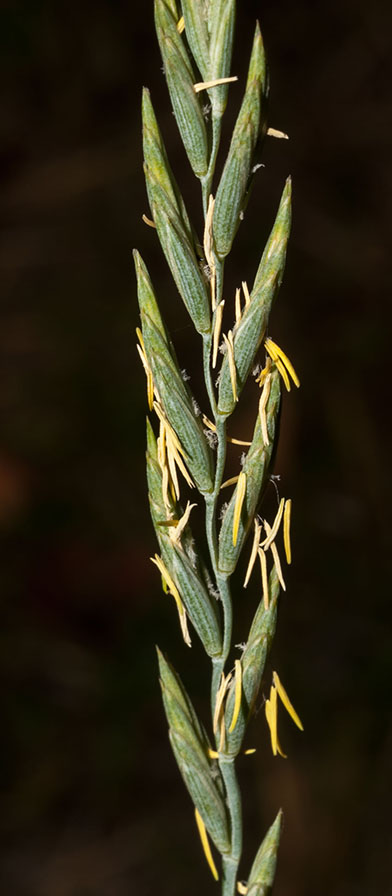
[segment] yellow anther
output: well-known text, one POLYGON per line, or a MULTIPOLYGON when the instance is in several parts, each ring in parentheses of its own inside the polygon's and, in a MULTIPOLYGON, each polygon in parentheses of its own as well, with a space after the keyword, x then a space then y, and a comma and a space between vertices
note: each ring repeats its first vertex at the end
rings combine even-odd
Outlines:
POLYGON ((242 288, 244 293, 245 301, 246 306, 248 306, 250 302, 250 296, 248 286, 246 281, 242 281, 242 288))
POLYGON ((284 546, 286 557, 287 562, 290 566, 291 562, 291 544, 290 533, 291 513, 291 509, 292 503, 291 499, 287 499, 285 503, 283 522, 284 546))
POLYGON ((208 748, 208 754, 209 758, 216 759, 220 758, 219 757, 219 753, 217 751, 210 748, 208 748))
POLYGON ((271 370, 271 358, 268 356, 266 359, 266 363, 264 368, 261 371, 256 377, 256 381, 259 385, 261 389, 267 377, 271 370))
POLYGON ((269 337, 267 337, 265 341, 265 347, 271 358, 275 361, 279 356, 279 355, 276 349, 277 349, 277 344, 269 337))
POLYGON ((277 672, 275 670, 273 673, 273 682, 276 688, 278 694, 284 706, 298 728, 302 731, 304 730, 302 723, 291 702, 284 687, 282 685, 277 672))
POLYGON ((235 363, 234 352, 233 334, 230 329, 227 336, 223 333, 223 338, 225 342, 227 349, 231 383, 234 400, 238 401, 235 363))
POLYGON ((249 447, 252 443, 249 441, 242 440, 230 437, 227 437, 226 441, 232 444, 247 447, 249 447))
POLYGON ((146 358, 146 353, 144 340, 143 335, 141 330, 138 326, 136 329, 136 333, 141 347, 142 351, 146 358))
POLYGON ((252 755, 256 753, 256 748, 250 748, 244 751, 244 755, 252 755))
POLYGON ((147 391, 148 405, 150 411, 153 407, 154 395, 154 388, 153 375, 150 369, 147 374, 147 391))
POLYGON ((270 699, 267 699, 265 705, 265 712, 268 725, 270 730, 271 742, 271 746, 274 757, 279 753, 283 758, 287 758, 280 745, 277 730, 277 691, 275 687, 271 685, 270 694, 270 699))
POLYGON ((241 298, 240 300, 241 293, 240 288, 236 288, 235 301, 235 312, 236 326, 240 322, 242 314, 241 303, 241 298))
POLYGON ((267 698, 265 704, 265 715, 269 727, 271 740, 271 746, 273 755, 277 755, 277 713, 276 692, 275 688, 271 687, 270 692, 270 699, 267 698), (274 695, 275 695, 275 699, 273 700, 274 695))
POLYGON ((231 477, 231 478, 222 483, 221 487, 220 488, 222 489, 228 487, 237 483, 239 479, 239 475, 237 476, 231 477))
POLYGON ((160 555, 155 554, 154 558, 150 558, 153 563, 157 566, 160 572, 162 577, 166 584, 170 592, 177 602, 182 603, 178 590, 168 570, 163 561, 159 556, 160 555))
POLYGON ((241 893, 241 896, 246 896, 246 895, 248 892, 248 887, 241 882, 239 880, 237 883, 237 890, 240 895, 241 893))
POLYGON ((260 421, 264 445, 269 445, 268 427, 267 425, 266 408, 268 401, 270 393, 271 385, 271 375, 272 374, 268 373, 265 379, 263 389, 260 397, 259 404, 259 411, 260 421))
POLYGON ((182 34, 185 28, 185 21, 183 16, 181 16, 177 23, 177 30, 179 34, 182 34))
POLYGON ((176 467, 174 450, 171 444, 169 439, 167 442, 167 458, 168 466, 170 474, 171 482, 173 488, 174 494, 174 500, 180 500, 180 492, 176 467))
POLYGON ((220 78, 214 80, 195 83, 193 86, 195 93, 215 87, 224 84, 234 82, 238 80, 237 76, 230 77, 220 78))
POLYGON ((235 546, 237 542, 239 526, 242 508, 246 492, 246 475, 242 470, 239 475, 236 492, 236 497, 233 518, 233 546, 235 546))
MULTIPOLYGON (((273 557, 276 570, 280 583, 284 591, 286 591, 286 587, 283 576, 281 566, 280 560, 278 552, 276 545, 273 540, 270 545, 270 549, 273 557)), ((267 522, 268 521, 264 521, 264 527, 268 537, 271 532, 271 528, 267 522)))
POLYGON ((284 352, 269 336, 265 341, 265 348, 275 362, 280 372, 280 369, 277 362, 280 360, 290 375, 296 387, 300 387, 300 382, 292 363, 284 352))
POLYGON ((166 462, 166 454, 165 429, 164 425, 162 421, 160 421, 159 434, 157 441, 157 454, 158 462, 162 469, 166 462))
POLYGON ((177 498, 173 482, 171 478, 169 480, 169 486, 172 499, 172 502, 175 503, 177 499, 177 498))
POLYGON ((212 222, 215 202, 214 197, 211 193, 209 196, 207 212, 205 220, 203 243, 203 246, 206 260, 209 265, 214 261, 212 252, 213 248, 212 222))
POLYGON ((202 420, 205 426, 212 431, 216 432, 216 427, 214 423, 204 414, 202 416, 202 420))
POLYGON ((258 551, 258 555, 260 560, 261 573, 262 579, 262 585, 264 606, 267 611, 269 608, 269 593, 268 580, 267 561, 265 553, 262 547, 259 547, 258 551))
POLYGON ((277 357, 274 362, 283 380, 286 389, 289 393, 291 390, 291 385, 289 377, 285 367, 281 359, 277 357))
POLYGON ((205 257, 209 268, 210 274, 211 300, 212 310, 214 313, 216 306, 216 268, 213 250, 213 239, 212 224, 215 200, 212 194, 210 194, 209 198, 207 214, 205 220, 203 245, 205 257))
MULTIPOLYGON (((172 430, 166 430, 167 455, 169 468, 172 472, 174 461, 182 473, 188 485, 192 488, 194 484, 182 459, 181 454, 177 448, 176 442, 172 438, 172 430)), ((176 478, 172 476, 173 484, 176 478)), ((178 487, 176 488, 176 495, 178 491, 178 487)))
POLYGON ((178 483, 174 463, 178 466, 189 487, 193 487, 194 483, 181 457, 185 457, 185 453, 175 432, 168 420, 159 402, 154 401, 153 406, 164 429, 167 455, 167 463, 169 467, 175 493, 178 499, 179 495, 178 483))
POLYGON ((212 366, 215 370, 217 360, 222 322, 224 305, 225 303, 223 299, 218 305, 216 309, 214 328, 213 337, 213 345, 212 366))
POLYGON ((238 658, 235 661, 234 683, 235 693, 235 699, 232 720, 229 729, 228 728, 230 734, 235 728, 238 718, 240 710, 241 705, 242 693, 242 669, 241 662, 238 658))
POLYGON ((286 133, 276 129, 269 127, 267 130, 267 136, 272 136, 279 139, 289 139, 289 137, 286 133))
POLYGON ((278 551, 275 543, 273 541, 271 545, 271 550, 273 557, 276 570, 279 581, 283 590, 286 591, 286 585, 283 577, 280 560, 278 551))
POLYGON ((162 520, 158 520, 156 524, 163 527, 167 527, 169 528, 178 526, 179 520, 175 518, 171 518, 171 519, 162 520))
POLYGON ((272 527, 267 537, 261 544, 265 551, 269 548, 271 544, 275 539, 278 532, 282 517, 284 508, 285 501, 283 497, 280 502, 278 510, 272 527))
POLYGON ((160 572, 163 580, 166 584, 169 591, 175 600, 178 612, 183 638, 187 646, 191 647, 191 641, 188 629, 186 612, 177 588, 169 572, 162 559, 159 555, 155 554, 154 558, 150 558, 152 562, 156 565, 160 572))
POLYGON ((160 433, 157 442, 157 455, 158 461, 162 474, 162 496, 165 506, 168 511, 171 509, 168 492, 169 484, 169 470, 167 464, 166 441, 165 428, 162 421, 160 421, 160 433))
POLYGON ((194 504, 190 504, 189 500, 188 500, 185 511, 178 523, 174 531, 170 533, 171 540, 177 544, 180 540, 183 532, 188 522, 190 514, 192 509, 198 505, 194 504))
POLYGON ((213 721, 213 730, 215 734, 218 729, 222 712, 223 702, 226 692, 231 681, 232 677, 230 672, 226 677, 222 672, 221 682, 216 697, 215 707, 213 721))
POLYGON ((178 452, 185 456, 185 453, 177 436, 174 430, 168 420, 159 402, 155 401, 153 406, 156 413, 160 421, 163 425, 165 429, 166 438, 169 434, 174 446, 177 448, 178 452))
POLYGON ((149 226, 149 227, 156 228, 155 222, 144 214, 143 213, 142 218, 143 222, 149 226))
POLYGON ((195 817, 201 842, 207 862, 214 878, 217 882, 219 879, 219 875, 213 859, 209 842, 205 826, 200 814, 195 807, 195 817))
POLYGON ((140 329, 136 327, 136 331, 140 344, 136 346, 146 374, 147 382, 147 394, 149 411, 153 409, 154 391, 153 375, 148 360, 142 333, 140 329))
POLYGON ((250 578, 257 555, 258 550, 260 541, 261 526, 256 517, 254 520, 254 535, 250 557, 243 586, 245 588, 246 588, 250 578))
POLYGON ((224 751, 225 747, 225 739, 226 733, 225 724, 225 720, 223 712, 222 712, 220 724, 220 730, 219 751, 220 753, 224 751))

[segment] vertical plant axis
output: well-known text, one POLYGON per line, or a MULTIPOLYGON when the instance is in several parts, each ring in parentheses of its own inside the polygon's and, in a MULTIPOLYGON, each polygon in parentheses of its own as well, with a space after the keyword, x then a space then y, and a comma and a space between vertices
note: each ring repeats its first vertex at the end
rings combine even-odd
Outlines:
MULTIPOLYGON (((174 599, 183 640, 190 648, 195 632, 211 661, 211 722, 204 727, 178 674, 158 648, 160 682, 172 749, 194 807, 198 832, 213 878, 221 883, 221 895, 267 896, 273 884, 281 824, 281 810, 265 835, 246 878, 239 878, 243 838, 241 796, 236 771, 236 758, 244 749, 244 736, 262 685, 267 686, 265 667, 275 633, 279 595, 285 590, 284 563, 291 564, 290 528, 291 499, 278 498, 275 518, 269 521, 260 515, 260 503, 271 478, 271 463, 277 439, 282 383, 287 390, 300 383, 288 356, 268 334, 270 312, 282 282, 291 221, 291 181, 286 181, 275 219, 250 290, 245 276, 232 297, 224 286, 224 265, 243 217, 265 136, 286 137, 282 132, 267 127, 268 76, 260 27, 256 24, 242 101, 219 182, 215 177, 222 122, 231 85, 239 79, 230 71, 235 24, 235 0, 155 0, 155 26, 173 111, 191 168, 200 182, 204 224, 203 234, 197 235, 170 164, 148 89, 144 89, 142 104, 144 168, 151 217, 142 217, 155 230, 178 292, 201 342, 200 362, 210 407, 201 412, 179 363, 146 266, 136 249, 134 253, 141 324, 137 330, 139 354, 146 374, 148 407, 154 421, 147 420, 147 478, 150 509, 159 549, 152 560, 159 572, 164 592, 174 599), (242 553, 248 551, 245 589, 256 565, 260 572, 259 600, 247 638, 235 656, 232 641, 233 605, 230 581, 242 553), (230 418, 241 399, 245 382, 252 380, 255 419, 252 439, 247 443, 231 434, 230 418), (235 477, 225 481, 227 444, 241 445, 244 452, 235 477), (194 539, 191 523, 205 508, 203 548, 194 539)), ((278 697, 299 729, 303 727, 277 672, 273 671, 265 711, 273 755, 285 756, 277 736, 278 697)))

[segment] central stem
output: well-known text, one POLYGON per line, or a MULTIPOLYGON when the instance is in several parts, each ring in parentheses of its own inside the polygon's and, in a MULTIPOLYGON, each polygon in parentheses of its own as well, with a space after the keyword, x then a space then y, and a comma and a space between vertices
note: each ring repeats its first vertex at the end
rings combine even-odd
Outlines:
MULTIPOLYGON (((218 415, 211 375, 210 361, 211 339, 204 341, 204 371, 207 390, 215 420, 217 439, 217 451, 214 488, 212 494, 206 497, 206 528, 210 557, 223 610, 223 643, 221 656, 213 661, 211 689, 211 710, 214 715, 217 694, 226 662, 231 649, 232 631, 232 603, 228 576, 219 571, 219 550, 216 519, 218 498, 223 477, 226 454, 226 426, 225 419, 218 415)), ((220 753, 218 759, 226 791, 227 804, 230 820, 231 842, 231 854, 222 857, 222 896, 235 896, 238 870, 242 847, 242 811, 240 795, 233 758, 220 753)))
MULTIPOLYGON (((231 648, 232 632, 232 603, 228 576, 219 570, 219 548, 217 532, 217 505, 223 478, 226 456, 226 418, 219 414, 212 377, 211 362, 211 353, 216 311, 215 311, 210 332, 203 337, 203 365, 205 382, 215 426, 217 441, 217 448, 214 487, 210 495, 206 495, 206 532, 211 563, 223 610, 223 642, 221 655, 213 659, 212 668, 211 695, 211 712, 214 717, 217 694, 231 648)), ((235 770, 234 757, 219 752, 219 764, 226 791, 226 799, 230 822, 231 848, 230 855, 222 855, 222 896, 235 896, 236 891, 238 868, 242 850, 242 813, 241 798, 235 770)), ((219 142, 220 128, 217 123, 213 122, 212 148, 208 172, 202 183, 203 209, 206 216, 219 142)), ((216 258, 216 308, 222 299, 224 262, 216 258)), ((220 738, 218 733, 217 750, 220 738)))
POLYGON ((242 813, 241 798, 237 780, 233 758, 221 756, 219 760, 219 764, 225 785, 231 824, 231 855, 223 857, 223 864, 222 869, 223 873, 222 896, 235 896, 238 869, 242 848, 242 813))
POLYGON ((208 202, 211 191, 217 156, 219 147, 221 130, 221 118, 213 118, 212 123, 212 142, 208 170, 205 176, 201 180, 204 216, 207 214, 208 202))

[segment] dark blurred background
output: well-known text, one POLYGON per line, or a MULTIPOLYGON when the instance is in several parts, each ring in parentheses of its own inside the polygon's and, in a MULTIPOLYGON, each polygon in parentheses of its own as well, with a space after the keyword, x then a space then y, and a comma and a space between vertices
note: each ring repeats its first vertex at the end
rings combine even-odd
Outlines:
MULTIPOLYGON (((158 642, 179 669, 201 713, 207 718, 208 666, 196 642, 191 654, 181 643, 173 603, 163 595, 149 557, 156 549, 147 507, 144 466, 145 380, 134 346, 137 311, 131 250, 136 244, 149 266, 180 355, 203 407, 207 405, 198 379, 199 345, 183 312, 153 231, 140 221, 148 209, 143 180, 139 107, 142 84, 149 85, 175 173, 200 226, 199 199, 171 112, 154 33, 152 3, 27 0, 1 6, 2 76, 1 80, 2 234, 0 257, 3 288, 0 485, 1 564, 3 604, 0 658, 2 673, 2 891, 10 896, 118 896, 215 892, 195 831, 192 809, 170 751, 158 688, 154 643, 158 642)), ((387 244, 390 204, 391 109, 388 66, 392 20, 390 4, 333 0, 329 3, 277 0, 268 3, 240 2, 233 69, 242 80, 231 88, 224 148, 239 105, 256 16, 261 19, 271 73, 270 125, 289 132, 290 142, 270 139, 227 273, 227 297, 244 277, 251 283, 288 172, 294 179, 294 221, 285 281, 272 315, 271 334, 293 359, 303 386, 284 401, 280 446, 275 466, 282 494, 292 495, 294 555, 270 668, 277 668, 306 726, 302 736, 282 712, 279 736, 290 758, 272 758, 262 711, 249 731, 248 746, 258 746, 256 755, 239 761, 247 832, 242 873, 244 877, 262 836, 281 805, 286 813, 275 896, 368 896, 389 890, 390 678, 391 641, 388 626, 390 580, 389 399, 390 311, 387 244)), ((236 590, 237 640, 243 640, 260 593, 256 576, 248 591, 236 590)), ((251 393, 233 434, 249 437, 256 409, 251 393)))

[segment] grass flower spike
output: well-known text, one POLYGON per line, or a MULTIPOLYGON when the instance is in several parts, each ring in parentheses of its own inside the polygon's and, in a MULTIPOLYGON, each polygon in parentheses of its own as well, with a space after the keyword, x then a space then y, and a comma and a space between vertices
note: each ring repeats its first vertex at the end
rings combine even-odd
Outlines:
MULTIPOLYGON (((208 402, 199 403, 183 376, 148 269, 138 252, 134 252, 140 319, 137 348, 146 377, 148 410, 146 462, 149 506, 159 550, 151 559, 159 573, 164 592, 173 596, 184 642, 191 649, 195 634, 211 664, 211 717, 203 725, 179 676, 158 649, 160 683, 172 750, 191 802, 203 850, 214 880, 220 884, 222 896, 268 894, 273 884, 281 829, 281 811, 265 835, 249 870, 240 868, 243 839, 241 796, 236 767, 237 755, 254 753, 254 747, 246 746, 247 729, 261 698, 266 666, 275 632, 281 592, 286 590, 285 565, 291 564, 291 499, 280 498, 270 523, 261 513, 263 497, 270 484, 279 426, 282 381, 287 391, 300 383, 292 362, 268 333, 271 310, 282 283, 291 223, 291 181, 288 177, 252 287, 247 269, 241 272, 241 287, 224 286, 224 261, 233 249, 239 224, 244 220, 247 201, 265 136, 285 138, 285 133, 267 126, 268 79, 264 47, 258 22, 255 29, 246 82, 241 85, 231 63, 236 7, 234 0, 154 0, 155 24, 170 100, 180 136, 193 173, 199 181, 204 222, 201 235, 197 233, 172 170, 149 91, 143 89, 142 106, 144 169, 150 213, 142 215, 152 242, 158 239, 173 279, 173 299, 183 303, 195 332, 208 402), (243 586, 256 594, 251 627, 244 635, 240 658, 234 654, 232 576, 246 547, 247 565, 243 586), (232 90, 239 90, 240 108, 219 177, 217 171, 223 115, 232 90), (248 381, 253 430, 250 442, 232 428, 230 418, 236 407, 244 401, 243 390, 248 381), (236 470, 226 473, 227 448, 244 451, 236 470)), ((278 697, 300 730, 303 725, 275 671, 265 707, 273 754, 285 756, 278 740, 278 697)), ((252 737, 263 739, 267 735, 258 718, 252 737)))

